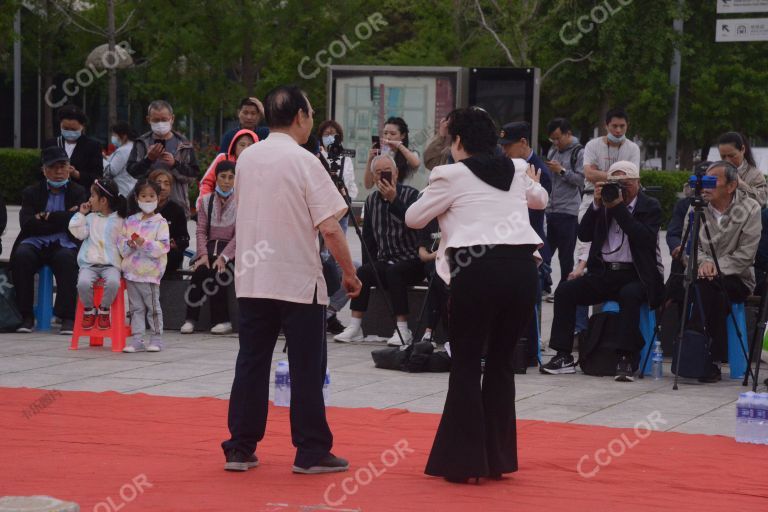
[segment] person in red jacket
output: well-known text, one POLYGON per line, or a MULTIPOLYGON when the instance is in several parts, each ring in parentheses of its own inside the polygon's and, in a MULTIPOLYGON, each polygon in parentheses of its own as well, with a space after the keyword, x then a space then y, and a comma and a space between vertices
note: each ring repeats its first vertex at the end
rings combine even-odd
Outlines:
POLYGON ((199 211, 201 198, 205 195, 213 193, 216 185, 216 175, 215 171, 216 167, 220 162, 225 160, 236 161, 243 150, 253 144, 259 141, 259 138, 254 131, 247 129, 241 129, 236 133, 231 142, 227 151, 218 154, 209 166, 200 182, 197 208, 199 211))

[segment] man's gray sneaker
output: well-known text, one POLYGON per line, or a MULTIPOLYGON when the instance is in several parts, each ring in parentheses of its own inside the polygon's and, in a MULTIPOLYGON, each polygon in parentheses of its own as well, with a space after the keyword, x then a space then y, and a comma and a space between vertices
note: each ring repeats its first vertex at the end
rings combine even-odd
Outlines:
POLYGON ((295 465, 293 467, 293 472, 303 474, 319 474, 337 472, 347 471, 349 467, 349 462, 343 458, 337 457, 332 454, 330 454, 311 467, 302 467, 295 465))

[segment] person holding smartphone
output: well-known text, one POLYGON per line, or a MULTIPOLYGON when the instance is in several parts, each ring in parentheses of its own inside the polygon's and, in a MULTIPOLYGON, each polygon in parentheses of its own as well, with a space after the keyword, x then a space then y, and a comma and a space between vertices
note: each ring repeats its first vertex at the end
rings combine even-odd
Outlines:
POLYGON ((421 163, 418 153, 409 149, 408 125, 401 117, 389 117, 385 124, 381 136, 372 136, 372 148, 370 149, 364 177, 364 184, 367 189, 371 189, 376 182, 372 169, 371 162, 377 155, 388 155, 394 160, 399 174, 399 180, 402 182, 406 180, 417 170, 421 163))
POLYGON ((350 302, 351 320, 345 330, 334 338, 336 342, 348 342, 363 341, 362 319, 367 309, 371 286, 377 285, 374 272, 378 272, 384 286, 389 291, 400 335, 396 331, 388 341, 389 346, 398 346, 402 343, 408 344, 413 341, 413 335, 408 326, 408 287, 424 281, 424 263, 419 259, 418 242, 418 231, 405 225, 404 219, 406 210, 418 198, 418 192, 415 188, 399 183, 399 171, 394 159, 389 155, 378 155, 370 164, 377 190, 371 193, 366 200, 363 230, 363 239, 375 261, 366 261, 357 270, 357 276, 362 283, 361 294, 350 302))

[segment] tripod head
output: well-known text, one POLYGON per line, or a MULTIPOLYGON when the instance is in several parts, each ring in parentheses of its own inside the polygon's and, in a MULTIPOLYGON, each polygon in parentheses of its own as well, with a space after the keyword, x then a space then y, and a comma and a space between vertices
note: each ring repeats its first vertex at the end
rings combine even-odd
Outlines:
POLYGON ((715 189, 717 186, 717 178, 714 176, 709 176, 706 174, 707 170, 711 164, 711 162, 708 161, 699 163, 694 169, 694 173, 690 176, 688 185, 694 193, 693 204, 694 207, 703 207, 706 203, 702 196, 702 191, 706 189, 715 189))

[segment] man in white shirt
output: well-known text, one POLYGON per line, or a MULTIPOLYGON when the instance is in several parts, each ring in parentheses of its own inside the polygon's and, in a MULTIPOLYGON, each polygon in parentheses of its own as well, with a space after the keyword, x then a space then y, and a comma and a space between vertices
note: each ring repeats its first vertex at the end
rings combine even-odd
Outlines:
POLYGON ((353 298, 360 292, 361 282, 357 279, 347 243, 338 221, 347 211, 347 206, 318 159, 298 145, 306 143, 313 125, 313 110, 305 94, 298 87, 282 86, 271 91, 265 100, 265 114, 270 130, 269 138, 244 150, 237 161, 235 196, 237 202, 236 269, 235 283, 240 315, 239 350, 230 401, 228 422, 231 438, 221 444, 226 456, 225 470, 245 471, 259 464, 254 454, 257 443, 263 439, 266 427, 271 359, 281 327, 286 337, 291 385, 291 429, 293 444, 297 449, 292 472, 314 474, 348 470, 348 462, 330 453, 333 437, 326 420, 322 389, 326 373, 325 307, 328 303, 327 288, 323 277, 318 244, 318 231, 322 234, 326 245, 342 269, 342 285, 353 298))

